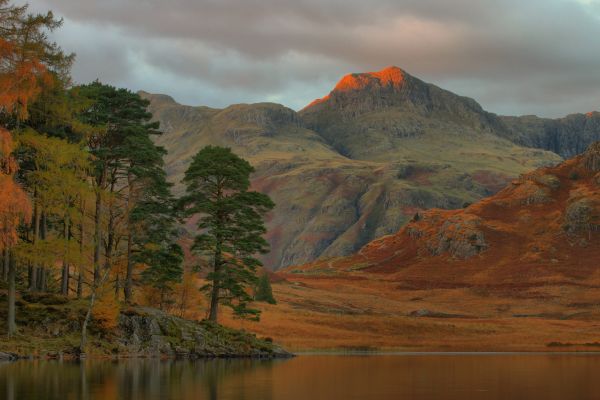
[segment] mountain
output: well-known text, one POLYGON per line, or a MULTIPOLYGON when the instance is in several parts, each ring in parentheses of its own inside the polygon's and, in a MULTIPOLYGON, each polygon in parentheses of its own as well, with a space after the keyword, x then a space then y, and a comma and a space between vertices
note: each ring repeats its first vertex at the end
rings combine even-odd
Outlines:
MULTIPOLYGON (((274 103, 239 104, 220 109, 179 105, 169 96, 141 93, 151 101, 150 110, 165 132, 156 142, 168 150, 166 165, 170 180, 179 182, 193 154, 208 144, 227 146, 254 165, 253 187, 270 195, 277 204, 267 224, 272 251, 263 260, 272 269, 310 262, 321 257, 332 257, 352 254, 373 239, 398 231, 416 212, 431 208, 456 209, 496 192, 515 177, 544 165, 553 165, 561 160, 557 153, 545 150, 545 142, 533 138, 542 135, 539 127, 527 127, 523 120, 497 116, 482 109, 474 100, 459 96, 422 81, 394 66, 375 73, 352 74, 343 78, 327 96, 314 102, 299 112, 274 103)), ((585 142, 599 133, 590 125, 590 135, 573 125, 573 141, 585 142)))
POLYGON ((469 98, 459 96, 422 81, 395 67, 389 67, 378 72, 350 74, 342 78, 329 95, 308 105, 300 113, 307 126, 318 132, 341 153, 355 159, 386 159, 402 157, 412 157, 418 145, 424 141, 436 148, 436 141, 442 144, 447 140, 457 140, 461 144, 465 144, 462 140, 474 136, 485 140, 487 135, 492 135, 505 128, 500 120, 493 114, 484 111, 478 103, 469 98))
MULTIPOLYGON (((244 327, 260 335, 267 335, 291 348, 316 349, 340 348, 363 349, 465 351, 544 351, 548 350, 595 351, 598 346, 598 322, 600 318, 600 152, 599 141, 582 154, 556 166, 541 168, 515 179, 498 193, 460 210, 431 210, 415 213, 411 221, 397 233, 374 240, 352 256, 322 260, 306 265, 289 267, 274 274, 272 280, 277 306, 263 306, 262 323, 244 327)), ((240 326, 236 321, 227 321, 231 326, 240 326)))
POLYGON ((509 134, 505 137, 514 142, 526 146, 540 148, 554 152, 566 158, 572 157, 583 152, 590 143, 600 140, 600 112, 590 112, 585 114, 574 114, 558 119, 541 118, 534 116, 508 117, 500 117, 507 127, 509 134))
POLYGON ((342 271, 359 264, 363 271, 394 274, 395 278, 407 284, 426 281, 429 287, 454 285, 495 284, 505 282, 523 284, 566 282, 573 284, 595 278, 600 266, 600 142, 595 142, 583 154, 553 167, 545 167, 523 175, 496 194, 460 210, 446 210, 434 209, 417 213, 398 233, 380 238, 366 245, 355 255, 294 268, 299 271, 320 270, 324 267, 342 271))

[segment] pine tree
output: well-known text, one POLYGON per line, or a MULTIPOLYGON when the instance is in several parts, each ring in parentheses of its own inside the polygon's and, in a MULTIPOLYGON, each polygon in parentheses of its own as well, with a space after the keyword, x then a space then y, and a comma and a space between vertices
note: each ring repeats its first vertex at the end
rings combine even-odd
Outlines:
POLYGON ((160 294, 160 308, 163 308, 167 295, 171 293, 173 285, 181 280, 182 275, 183 249, 176 243, 177 237, 176 225, 178 221, 175 206, 175 201, 170 191, 171 186, 166 180, 166 173, 160 168, 150 169, 146 168, 144 173, 139 171, 140 176, 144 176, 144 186, 138 191, 136 204, 131 213, 129 223, 130 230, 129 234, 132 239, 128 244, 130 255, 128 265, 125 289, 125 296, 127 301, 131 301, 132 275, 133 263, 144 265, 146 269, 142 273, 142 281, 159 290, 160 294))
POLYGON ((276 304, 276 301, 273 295, 269 276, 266 272, 259 278, 258 282, 255 295, 255 301, 265 302, 271 304, 276 304))
POLYGON ((138 95, 125 89, 119 89, 96 82, 78 88, 79 95, 90 100, 90 105, 81 115, 82 122, 97 129, 88 138, 88 146, 94 158, 94 179, 96 187, 94 250, 94 280, 97 285, 100 278, 102 247, 104 243, 104 267, 110 270, 118 240, 117 225, 123 225, 123 221, 127 221, 135 203, 134 195, 149 173, 148 170, 162 169, 162 157, 165 151, 151 143, 150 136, 159 134, 158 123, 150 121, 152 116, 146 109, 149 103, 138 95), (103 227, 103 220, 107 220, 106 227, 103 227), (102 192, 108 192, 108 196, 103 196, 102 192))
POLYGON ((210 259, 213 267, 207 277, 210 284, 205 288, 210 290, 210 305, 209 320, 218 322, 218 310, 220 302, 232 308, 237 316, 259 319, 259 311, 248 307, 252 299, 247 289, 254 287, 257 281, 256 268, 262 264, 255 258, 255 254, 268 252, 268 244, 263 237, 266 231, 262 217, 275 206, 267 195, 248 190, 250 185, 249 176, 255 170, 250 164, 233 153, 227 148, 208 146, 197 152, 186 172, 183 181, 186 186, 186 195, 181 199, 187 215, 199 215, 198 228, 200 233, 196 236, 193 247, 195 252, 210 259))

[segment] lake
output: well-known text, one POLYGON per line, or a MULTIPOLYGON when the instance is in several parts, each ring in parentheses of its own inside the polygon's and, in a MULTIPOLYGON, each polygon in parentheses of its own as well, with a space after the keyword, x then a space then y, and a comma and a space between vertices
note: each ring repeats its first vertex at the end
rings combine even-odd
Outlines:
POLYGON ((403 399, 421 400, 428 399, 600 399, 600 354, 491 354, 410 354, 376 355, 304 355, 288 360, 231 360, 185 361, 139 360, 66 362, 52 361, 24 361, 0 364, 0 399, 15 400, 98 400, 121 399, 126 400, 183 399, 270 400, 366 399, 370 400, 403 399))

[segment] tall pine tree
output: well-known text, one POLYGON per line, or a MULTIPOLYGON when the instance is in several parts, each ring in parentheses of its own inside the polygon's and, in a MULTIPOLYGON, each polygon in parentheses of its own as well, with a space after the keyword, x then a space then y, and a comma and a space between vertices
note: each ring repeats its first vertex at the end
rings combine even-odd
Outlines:
POLYGON ((210 283, 207 287, 210 291, 210 304, 209 319, 218 323, 218 312, 220 303, 232 308, 237 316, 259 319, 259 311, 248 307, 253 298, 248 292, 257 282, 256 269, 261 264, 255 255, 268 252, 268 244, 263 236, 266 232, 263 220, 265 214, 274 207, 274 203, 264 194, 249 190, 250 184, 249 176, 255 170, 249 163, 236 155, 228 148, 207 146, 196 154, 185 174, 186 195, 181 199, 188 216, 197 215, 199 233, 194 240, 193 251, 209 259, 212 264, 212 269, 207 277, 210 283))

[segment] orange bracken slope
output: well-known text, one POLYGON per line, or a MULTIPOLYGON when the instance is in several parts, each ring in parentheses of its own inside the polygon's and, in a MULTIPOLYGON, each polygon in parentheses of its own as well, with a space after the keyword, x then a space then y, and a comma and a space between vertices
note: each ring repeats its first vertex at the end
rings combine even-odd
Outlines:
POLYGON ((542 168, 523 176, 495 195, 460 210, 432 210, 416 214, 410 223, 396 234, 383 237, 368 244, 353 256, 289 269, 306 271, 323 269, 324 265, 342 272, 357 266, 364 272, 389 274, 409 286, 448 287, 479 285, 573 283, 600 275, 600 141, 590 146, 586 153, 553 167, 542 168))

